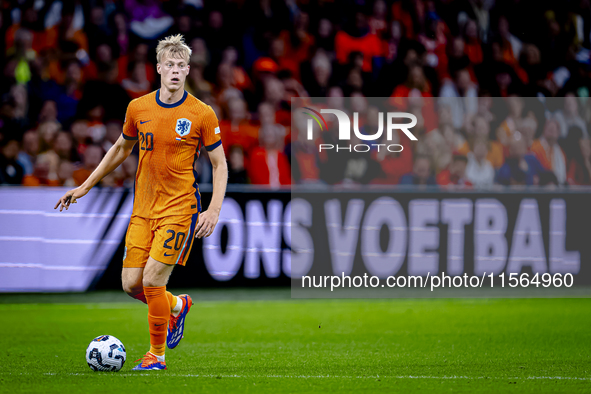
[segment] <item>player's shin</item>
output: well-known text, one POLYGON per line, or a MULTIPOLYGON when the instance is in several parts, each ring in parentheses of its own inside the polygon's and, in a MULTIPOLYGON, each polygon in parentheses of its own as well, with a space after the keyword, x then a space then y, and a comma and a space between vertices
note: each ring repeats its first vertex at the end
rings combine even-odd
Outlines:
POLYGON ((166 343, 167 329, 168 323, 170 316, 170 308, 169 299, 166 293, 166 289, 165 285, 160 287, 144 287, 144 291, 148 305, 148 319, 151 345, 150 352, 155 355, 161 357, 163 362, 166 343))

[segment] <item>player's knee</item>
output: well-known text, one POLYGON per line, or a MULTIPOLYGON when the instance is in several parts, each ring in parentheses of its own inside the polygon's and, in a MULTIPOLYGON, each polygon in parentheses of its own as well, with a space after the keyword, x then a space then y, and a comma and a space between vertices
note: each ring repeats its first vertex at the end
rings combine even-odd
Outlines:
POLYGON ((121 275, 122 283, 122 287, 125 292, 132 297, 134 297, 139 294, 143 293, 142 276, 142 272, 136 269, 126 269, 124 268, 121 275))
POLYGON ((139 294, 143 292, 143 287, 140 282, 140 284, 131 283, 123 281, 122 285, 123 289, 129 296, 134 297, 139 294))
POLYGON ((165 286, 167 281, 166 278, 162 277, 162 276, 155 273, 146 272, 144 273, 143 282, 143 287, 158 287, 165 286))

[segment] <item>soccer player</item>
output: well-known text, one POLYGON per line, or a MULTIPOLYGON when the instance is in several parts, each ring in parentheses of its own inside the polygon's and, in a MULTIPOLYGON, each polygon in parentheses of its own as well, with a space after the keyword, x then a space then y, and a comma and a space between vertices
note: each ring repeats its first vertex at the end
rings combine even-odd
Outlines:
POLYGON ((133 370, 166 370, 165 345, 171 349, 177 346, 183 335, 185 318, 192 305, 192 299, 187 295, 176 296, 166 291, 166 284, 175 265, 184 265, 191 249, 194 238, 208 237, 213 231, 218 221, 227 182, 228 172, 217 119, 213 109, 185 91, 184 84, 189 71, 190 49, 180 34, 161 40, 157 47, 157 71, 161 76, 161 89, 134 100, 128 106, 122 134, 116 143, 106 154, 97 168, 81 186, 66 193, 55 206, 61 211, 88 193, 101 179, 114 170, 129 156, 135 144, 139 141, 139 162, 136 176, 133 212, 126 236, 122 275, 123 289, 131 296, 147 304, 150 341, 150 349, 133 370), (201 146, 206 146, 213 169, 213 194, 208 210, 201 213, 201 201, 194 168, 201 146))

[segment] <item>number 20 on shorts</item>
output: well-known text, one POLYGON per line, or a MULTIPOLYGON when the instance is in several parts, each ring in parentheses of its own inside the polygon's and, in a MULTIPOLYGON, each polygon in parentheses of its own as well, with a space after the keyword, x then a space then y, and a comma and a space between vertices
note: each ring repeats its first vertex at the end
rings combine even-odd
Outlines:
POLYGON ((178 250, 182 247, 186 234, 183 232, 176 232, 176 234, 174 230, 169 229, 166 232, 171 234, 171 236, 164 241, 164 243, 163 247, 167 249, 172 249, 172 246, 168 245, 168 244, 174 240, 174 250, 178 250))

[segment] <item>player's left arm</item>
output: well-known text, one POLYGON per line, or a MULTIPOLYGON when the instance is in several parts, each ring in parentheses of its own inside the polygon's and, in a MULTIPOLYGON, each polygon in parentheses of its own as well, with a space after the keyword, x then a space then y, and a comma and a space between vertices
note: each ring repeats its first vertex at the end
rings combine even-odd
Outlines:
POLYGON ((196 231, 195 238, 201 238, 210 236, 214 230, 218 222, 222 204, 226 189, 228 176, 228 170, 223 147, 220 145, 208 153, 212 165, 213 173, 213 192, 211 201, 208 209, 199 215, 199 220, 196 231))

